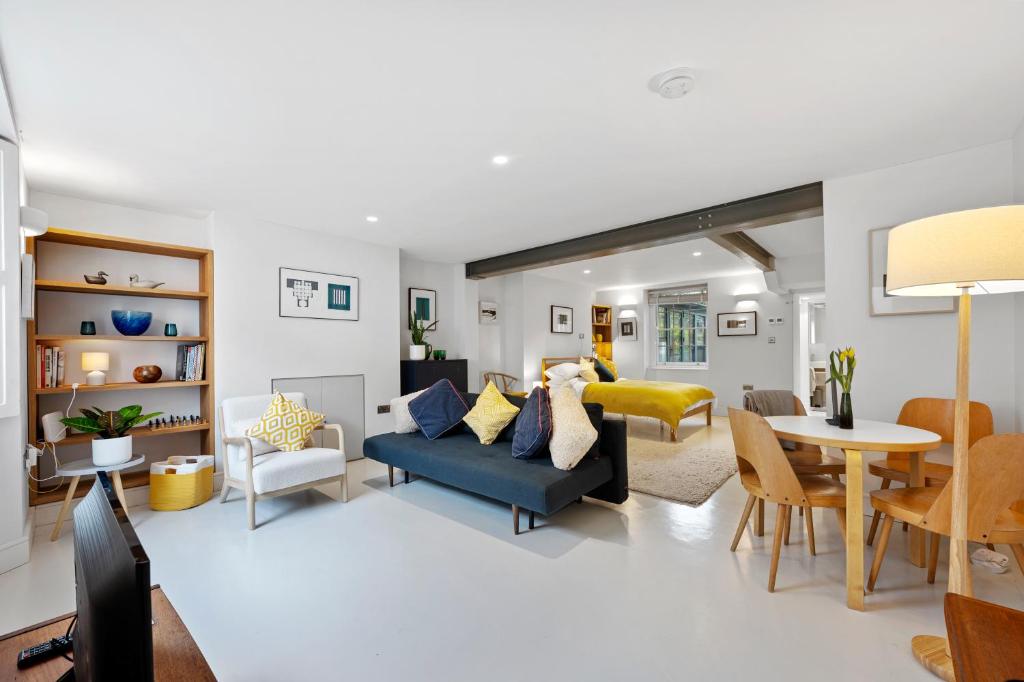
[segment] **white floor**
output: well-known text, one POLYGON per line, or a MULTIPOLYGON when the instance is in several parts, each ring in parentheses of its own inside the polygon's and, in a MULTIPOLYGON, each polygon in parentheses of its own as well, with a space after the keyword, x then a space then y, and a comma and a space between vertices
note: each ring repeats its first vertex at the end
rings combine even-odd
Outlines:
MULTIPOLYGON (((244 503, 236 492, 226 505, 211 502, 190 511, 164 514, 133 507, 132 515, 153 566, 153 580, 163 586, 220 680, 342 679, 389 680, 631 680, 732 679, 933 680, 912 658, 908 644, 915 633, 943 633, 944 560, 934 587, 905 558, 905 534, 896 531, 876 592, 863 613, 846 609, 842 543, 832 514, 816 513, 817 557, 808 557, 801 527, 795 524, 791 545, 784 548, 776 594, 766 592, 771 534, 756 539, 749 530, 734 555, 727 550, 746 496, 735 477, 699 509, 637 494, 621 506, 592 503, 572 506, 519 536, 512 535, 510 508, 421 479, 389 489, 384 466, 365 460, 351 463, 350 503, 337 502, 338 487, 258 503, 258 531, 246 531, 244 503)), ((71 525, 57 543, 48 542, 49 527, 37 529, 31 563, 0 576, 0 633, 74 610, 71 525)), ((1024 580, 1015 566, 1003 576, 975 570, 977 596, 1024 609, 1024 580)), ((727 422, 717 418, 711 430, 694 425, 684 429, 688 444, 729 445, 727 422)))

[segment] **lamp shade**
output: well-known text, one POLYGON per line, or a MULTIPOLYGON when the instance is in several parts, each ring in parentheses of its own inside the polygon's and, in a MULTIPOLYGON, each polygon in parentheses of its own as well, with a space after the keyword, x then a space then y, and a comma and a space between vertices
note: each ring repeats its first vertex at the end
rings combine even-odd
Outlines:
POLYGON ((959 296, 963 285, 970 285, 971 295, 1024 291, 1024 204, 970 210, 939 215, 910 222, 894 228, 889 232, 885 291, 896 296, 959 296))
POLYGON ((109 354, 105 352, 83 352, 81 358, 81 366, 83 371, 105 371, 109 370, 109 354))

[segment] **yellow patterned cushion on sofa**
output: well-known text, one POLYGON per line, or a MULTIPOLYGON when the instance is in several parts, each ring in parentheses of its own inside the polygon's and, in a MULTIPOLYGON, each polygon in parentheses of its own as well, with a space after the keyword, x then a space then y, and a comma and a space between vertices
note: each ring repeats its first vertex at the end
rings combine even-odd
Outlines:
POLYGON ((492 444, 501 432, 515 417, 519 412, 519 408, 511 404, 498 390, 493 382, 489 382, 479 396, 474 406, 463 419, 478 437, 481 444, 488 445, 492 444))
POLYGON ((275 393, 273 400, 258 422, 245 431, 247 436, 261 438, 282 451, 289 452, 302 450, 311 433, 325 418, 323 414, 313 412, 290 400, 280 393, 275 393))

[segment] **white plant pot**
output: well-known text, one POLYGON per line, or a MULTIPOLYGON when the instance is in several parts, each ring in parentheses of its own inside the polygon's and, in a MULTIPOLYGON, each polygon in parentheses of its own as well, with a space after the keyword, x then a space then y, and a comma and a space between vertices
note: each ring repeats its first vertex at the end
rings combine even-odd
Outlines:
POLYGON ((97 438, 92 441, 92 457, 94 465, 102 467, 122 464, 129 461, 132 457, 132 436, 128 435, 119 438, 107 439, 97 438))
POLYGON ((426 345, 409 345, 409 356, 411 360, 426 360, 426 345))

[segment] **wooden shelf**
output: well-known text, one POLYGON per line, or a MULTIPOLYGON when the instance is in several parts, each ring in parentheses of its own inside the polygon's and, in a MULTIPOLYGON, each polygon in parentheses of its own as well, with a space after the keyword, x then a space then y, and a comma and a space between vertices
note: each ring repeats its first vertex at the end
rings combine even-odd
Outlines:
POLYGON ((146 335, 134 336, 112 335, 86 335, 38 334, 34 338, 38 342, 104 341, 153 342, 169 342, 192 343, 209 341, 207 336, 166 336, 146 335))
MULTIPOLYGON (((138 471, 123 471, 121 475, 122 485, 125 489, 149 485, 149 468, 143 463, 138 466, 146 468, 138 471)), ((59 502, 66 497, 69 479, 65 479, 56 490, 34 494, 32 505, 38 505, 59 502)), ((85 481, 86 477, 82 478, 74 494, 75 500, 84 496, 90 491, 92 486, 85 481)))
MULTIPOLYGON (((210 385, 208 379, 199 381, 160 381, 149 383, 128 382, 110 383, 99 385, 92 385, 80 384, 77 392, 92 392, 170 388, 180 388, 210 385)), ((70 384, 57 387, 45 388, 31 388, 32 393, 38 395, 70 393, 74 390, 70 384)))
MULTIPOLYGON (((193 432, 199 432, 211 430, 211 425, 207 423, 175 427, 169 427, 158 429, 152 429, 147 426, 141 426, 133 428, 129 433, 133 439, 193 432)), ((82 433, 80 434, 73 434, 56 443, 57 446, 83 443, 87 443, 91 441, 95 438, 95 434, 82 433)))
POLYGON ((84 283, 36 279, 35 284, 37 291, 51 291, 96 294, 119 295, 152 298, 161 298, 195 300, 202 300, 208 298, 209 294, 203 291, 184 291, 164 289, 149 289, 115 285, 99 285, 84 283))
POLYGON ((133 252, 199 260, 213 254, 211 250, 200 248, 145 241, 65 229, 51 226, 45 234, 35 238, 36 242, 49 242, 133 252))

